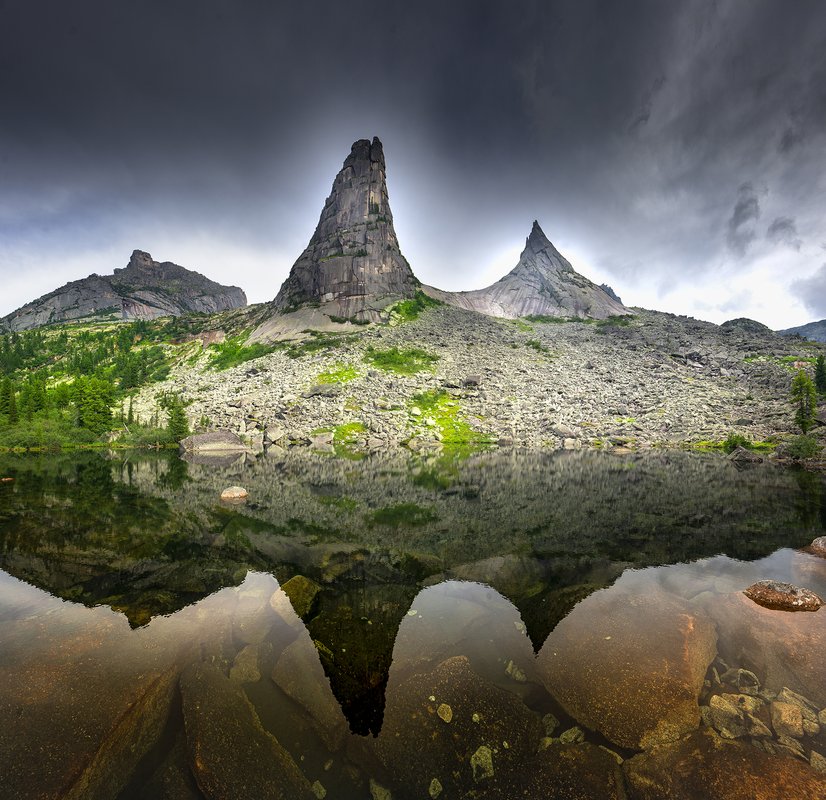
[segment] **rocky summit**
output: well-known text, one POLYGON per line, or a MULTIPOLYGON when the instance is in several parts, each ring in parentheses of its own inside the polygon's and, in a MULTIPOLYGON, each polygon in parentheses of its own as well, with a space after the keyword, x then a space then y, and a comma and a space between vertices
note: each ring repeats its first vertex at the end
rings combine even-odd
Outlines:
POLYGON ((328 320, 378 321, 384 308, 392 302, 414 296, 419 284, 401 252, 395 231, 387 193, 385 159, 381 142, 375 136, 372 142, 366 139, 356 141, 335 180, 309 244, 296 262, 274 301, 275 310, 281 315, 320 305, 328 320))
POLYGON ((443 302, 496 317, 513 318, 528 316, 544 316, 600 319, 631 314, 614 293, 594 284, 576 271, 547 238, 538 222, 534 221, 532 229, 518 263, 514 269, 494 284, 484 289, 461 292, 448 292, 425 286, 425 291, 431 296, 443 302))
POLYGON ((155 262, 149 253, 135 249, 126 268, 115 269, 113 275, 103 276, 95 274, 72 282, 23 306, 0 320, 0 330, 20 331, 56 323, 85 319, 103 318, 131 320, 175 316, 191 312, 211 313, 245 306, 247 302, 244 292, 238 287, 221 285, 196 272, 170 262, 155 262))

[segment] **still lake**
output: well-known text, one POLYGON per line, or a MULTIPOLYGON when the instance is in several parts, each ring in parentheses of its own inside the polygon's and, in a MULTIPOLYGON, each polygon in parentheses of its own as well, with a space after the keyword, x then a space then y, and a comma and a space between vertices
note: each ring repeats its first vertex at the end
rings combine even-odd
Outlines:
POLYGON ((742 589, 763 578, 793 582, 826 597, 826 561, 802 549, 826 529, 826 484, 822 475, 760 463, 739 469, 723 457, 676 452, 632 453, 495 451, 460 460, 389 452, 360 459, 273 449, 263 456, 184 461, 173 454, 134 452, 0 456, 0 516, 0 795, 5 798, 444 798, 724 798, 826 795, 826 612, 796 613, 766 610, 746 599, 742 589), (221 490, 236 484, 250 491, 242 505, 220 503, 221 490))

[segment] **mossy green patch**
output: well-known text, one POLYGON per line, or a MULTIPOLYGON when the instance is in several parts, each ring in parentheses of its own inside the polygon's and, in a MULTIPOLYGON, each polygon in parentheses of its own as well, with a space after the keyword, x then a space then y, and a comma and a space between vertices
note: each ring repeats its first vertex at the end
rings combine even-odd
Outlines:
POLYGON ((530 348, 540 353, 545 354, 549 354, 550 350, 543 344, 540 341, 531 339, 525 342, 525 346, 530 348))
POLYGON ((420 506, 414 503, 403 503, 379 509, 366 517, 368 525, 382 525, 392 527, 418 527, 437 520, 438 516, 432 509, 420 506))
POLYGON ((365 454, 354 449, 354 447, 361 435, 366 431, 366 427, 360 422, 351 422, 336 426, 333 430, 333 445, 336 456, 353 460, 360 460, 364 458, 365 454))
POLYGON ((409 409, 418 408, 421 412, 421 416, 411 416, 417 426, 426 425, 426 419, 432 419, 439 432, 443 447, 454 455, 465 456, 490 446, 494 440, 493 436, 474 429, 465 419, 459 401, 443 390, 431 390, 414 395, 409 402, 409 409))
POLYGON ((702 440, 687 444, 688 449, 700 452, 719 452, 732 453, 737 447, 742 447, 749 450, 757 452, 772 452, 776 447, 776 442, 768 441, 753 441, 740 434, 732 433, 724 440, 719 441, 711 440, 702 440))
POLYGON ((394 373, 411 375, 429 369, 439 360, 439 356, 418 348, 410 348, 400 349, 396 347, 380 350, 368 346, 364 356, 365 361, 380 369, 394 373))
POLYGON ((399 302, 392 306, 391 311, 393 317, 402 322, 409 322, 415 320, 424 311, 428 308, 444 305, 442 302, 431 297, 426 294, 421 290, 417 290, 413 298, 399 302))
POLYGON ((318 375, 315 380, 315 384, 341 384, 350 382, 358 377, 359 373, 355 366, 348 364, 338 362, 318 375))
POLYGON ((244 343, 248 337, 244 334, 226 339, 224 342, 209 346, 210 355, 207 364, 209 368, 218 371, 222 371, 273 352, 279 345, 268 345, 260 343, 255 343, 248 345, 244 343))
POLYGON ((356 510, 359 504, 355 499, 345 496, 321 496, 318 501, 324 506, 331 506, 346 512, 351 513, 356 510))

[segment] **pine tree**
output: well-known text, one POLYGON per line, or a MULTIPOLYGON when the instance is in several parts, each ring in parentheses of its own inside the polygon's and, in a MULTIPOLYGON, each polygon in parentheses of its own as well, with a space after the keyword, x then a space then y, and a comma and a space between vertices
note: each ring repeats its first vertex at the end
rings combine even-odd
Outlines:
POLYGON ((0 415, 4 415, 8 414, 9 404, 9 396, 12 390, 11 387, 11 378, 5 377, 0 385, 0 415))
POLYGON ((180 398, 176 398, 168 407, 168 430, 171 437, 174 441, 179 442, 190 434, 189 427, 187 418, 183 403, 180 398))
POLYGON ((130 395, 129 399, 129 403, 127 417, 127 425, 132 425, 134 421, 133 408, 133 396, 130 395))
POLYGON ((816 394, 815 385, 804 370, 800 370, 794 378, 791 387, 791 400, 795 407, 795 424, 801 429, 804 434, 808 432, 814 424, 816 409, 816 394))
POLYGON ((815 372, 815 384, 818 394, 822 395, 826 395, 826 359, 823 354, 817 356, 815 372))
POLYGON ((10 425, 16 425, 19 420, 14 385, 9 382, 8 386, 7 405, 7 416, 10 425))

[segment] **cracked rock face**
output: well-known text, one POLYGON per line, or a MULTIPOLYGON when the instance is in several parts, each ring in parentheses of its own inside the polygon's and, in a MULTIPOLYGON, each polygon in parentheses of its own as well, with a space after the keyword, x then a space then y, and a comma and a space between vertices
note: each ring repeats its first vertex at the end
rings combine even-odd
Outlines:
POLYGON ((111 317, 128 320, 157 318, 163 316, 176 316, 191 312, 211 313, 246 306, 246 296, 240 288, 215 283, 199 273, 170 262, 155 262, 149 253, 135 249, 126 268, 115 269, 113 275, 101 276, 94 274, 80 280, 74 281, 18 309, 0 321, 0 326, 16 332, 59 322, 98 317, 111 317))
POLYGON ((428 294, 449 304, 497 317, 514 318, 532 315, 604 319, 611 316, 631 313, 619 300, 575 271, 571 265, 547 238, 538 223, 534 221, 532 229, 518 263, 513 270, 494 284, 484 289, 465 292, 450 292, 424 287, 428 294))
POLYGON ((324 304, 326 313, 345 318, 376 319, 378 310, 396 300, 413 296, 419 285, 400 249, 393 224, 386 185, 384 156, 381 142, 376 138, 356 141, 335 180, 310 243, 295 263, 275 300, 275 309, 283 314, 311 304, 324 304))

